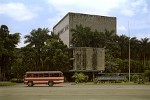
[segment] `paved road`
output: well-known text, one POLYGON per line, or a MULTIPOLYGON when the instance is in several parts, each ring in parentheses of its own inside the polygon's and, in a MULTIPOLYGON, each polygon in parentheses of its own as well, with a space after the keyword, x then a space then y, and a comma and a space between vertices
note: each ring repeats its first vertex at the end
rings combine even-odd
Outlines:
POLYGON ((61 85, 55 85, 54 87, 50 87, 46 85, 40 85, 32 87, 28 87, 25 85, 18 85, 14 86, 0 87, 0 100, 150 100, 150 85, 78 85, 65 84, 61 85))

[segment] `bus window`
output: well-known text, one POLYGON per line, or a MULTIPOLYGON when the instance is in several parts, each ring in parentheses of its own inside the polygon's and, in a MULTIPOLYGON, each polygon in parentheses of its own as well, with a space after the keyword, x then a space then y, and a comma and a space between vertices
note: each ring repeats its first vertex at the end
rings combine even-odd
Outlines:
POLYGON ((43 74, 39 74, 39 77, 43 77, 43 74))
POLYGON ((49 77, 49 75, 50 74, 46 73, 45 72, 44 77, 49 77))
POLYGON ((50 72, 49 77, 53 77, 53 74, 51 73, 50 72))
POLYGON ((32 74, 27 74, 27 77, 32 77, 32 74))
POLYGON ((54 76, 55 77, 59 77, 59 73, 55 73, 54 76))
POLYGON ((64 74, 60 73, 60 77, 63 77, 63 75, 64 74))
POLYGON ((38 74, 34 74, 34 77, 38 77, 38 74))

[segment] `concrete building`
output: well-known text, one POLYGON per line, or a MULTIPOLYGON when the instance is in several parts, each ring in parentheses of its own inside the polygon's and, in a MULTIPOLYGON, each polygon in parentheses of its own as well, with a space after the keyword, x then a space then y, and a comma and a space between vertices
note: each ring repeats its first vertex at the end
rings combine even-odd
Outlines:
POLYGON ((77 13, 72 13, 70 12, 62 18, 53 28, 54 33, 59 34, 62 41, 69 47, 71 46, 71 43, 70 42, 72 38, 72 34, 71 29, 75 29, 76 27, 76 25, 82 25, 84 27, 89 27, 92 28, 90 29, 94 31, 96 30, 100 32, 104 32, 105 30, 105 29, 109 31, 114 31, 114 34, 116 34, 116 17, 110 17, 106 16, 94 15, 85 14, 77 13))
POLYGON ((100 72, 104 70, 105 70, 105 49, 103 48, 82 47, 70 47, 73 45, 71 44, 72 34, 71 29, 76 29, 76 25, 81 25, 84 27, 90 27, 92 31, 94 31, 96 30, 100 32, 105 32, 105 29, 109 31, 114 31, 114 34, 116 34, 116 17, 112 17, 96 15, 83 14, 79 13, 72 13, 70 12, 64 16, 53 28, 53 32, 56 34, 60 34, 59 35, 61 39, 64 43, 65 44, 70 48, 73 48, 71 49, 72 51, 72 68, 69 70, 72 71, 80 71, 78 72, 84 71, 88 72, 93 73, 93 78, 95 72, 100 72))

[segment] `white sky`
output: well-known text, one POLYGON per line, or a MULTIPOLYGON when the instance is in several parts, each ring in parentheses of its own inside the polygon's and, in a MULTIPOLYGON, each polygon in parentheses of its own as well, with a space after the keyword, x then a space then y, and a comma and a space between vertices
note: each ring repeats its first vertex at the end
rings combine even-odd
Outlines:
POLYGON ((128 36, 129 35, 128 30, 128 24, 129 22, 130 34, 132 37, 134 36, 138 38, 138 39, 148 37, 146 38, 150 38, 150 0, 0 0, 0 25, 4 24, 8 26, 11 33, 15 33, 17 32, 21 33, 22 37, 21 42, 18 47, 24 46, 23 40, 24 41, 23 37, 28 34, 33 30, 31 29, 43 28, 47 28, 52 29, 53 26, 62 18, 69 12, 76 12, 80 13, 93 14, 105 16, 112 16, 117 17, 117 34, 119 35, 124 34, 128 36))

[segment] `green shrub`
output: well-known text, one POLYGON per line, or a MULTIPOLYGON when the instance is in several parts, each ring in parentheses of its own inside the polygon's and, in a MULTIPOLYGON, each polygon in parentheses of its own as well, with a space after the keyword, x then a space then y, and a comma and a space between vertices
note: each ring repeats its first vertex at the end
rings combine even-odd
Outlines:
POLYGON ((139 84, 144 84, 145 83, 145 79, 144 75, 139 75, 138 85, 139 84))
POLYGON ((75 83, 78 83, 87 82, 87 81, 89 77, 86 75, 82 73, 76 73, 71 77, 75 79, 75 83))
POLYGON ((131 78, 134 83, 138 83, 139 77, 139 75, 134 74, 131 78))
POLYGON ((150 70, 145 70, 144 72, 144 76, 148 78, 148 79, 150 83, 150 70))
POLYGON ((20 79, 14 78, 10 80, 12 81, 10 82, 17 83, 23 83, 23 79, 20 79))
POLYGON ((3 81, 5 82, 0 82, 0 86, 12 86, 17 84, 15 83, 9 82, 7 81, 3 81))
POLYGON ((149 77, 145 77, 145 82, 149 82, 149 77))
POLYGON ((138 82, 138 84, 144 84, 145 83, 143 79, 139 79, 138 82))
POLYGON ((134 74, 131 78, 134 83, 143 84, 145 83, 145 79, 144 75, 140 75, 134 74))

